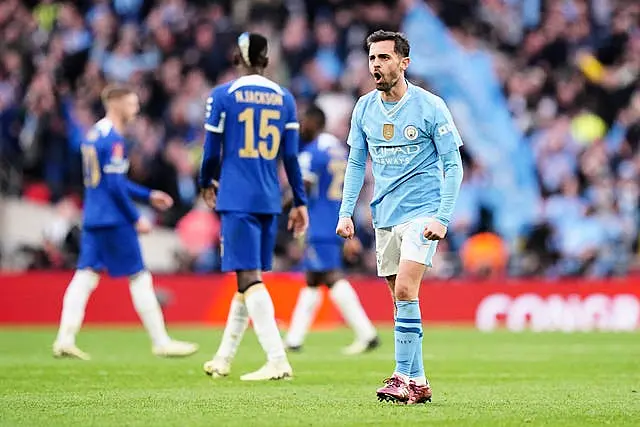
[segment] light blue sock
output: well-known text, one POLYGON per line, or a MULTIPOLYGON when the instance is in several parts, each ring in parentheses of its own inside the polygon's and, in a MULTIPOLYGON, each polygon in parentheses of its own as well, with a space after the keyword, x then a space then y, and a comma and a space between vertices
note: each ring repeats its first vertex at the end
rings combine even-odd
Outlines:
POLYGON ((419 338, 411 368, 410 379, 415 380, 417 384, 422 384, 426 383, 425 370, 424 372, 423 353, 422 349, 423 341, 423 333, 422 324, 419 324, 420 333, 419 338))
POLYGON ((395 344, 396 372, 407 377, 410 377, 415 354, 421 341, 422 335, 420 312, 418 301, 396 301, 397 313, 395 321, 395 332, 394 330, 395 344))

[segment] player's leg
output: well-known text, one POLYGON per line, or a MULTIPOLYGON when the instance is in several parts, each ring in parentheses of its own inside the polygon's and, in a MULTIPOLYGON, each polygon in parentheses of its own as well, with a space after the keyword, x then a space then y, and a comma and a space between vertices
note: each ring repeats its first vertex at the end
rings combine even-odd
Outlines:
MULTIPOLYGON (((412 265, 415 269, 416 276, 402 282, 409 287, 409 296, 415 295, 415 300, 417 304, 417 315, 420 322, 414 325, 420 330, 418 343, 415 350, 410 375, 410 394, 409 403, 424 403, 431 400, 432 392, 425 374, 423 358, 423 331, 418 300, 419 287, 425 270, 431 267, 433 257, 437 248, 437 242, 426 240, 421 234, 430 218, 422 218, 402 226, 402 239, 400 269, 403 270, 403 263, 412 265)), ((396 285, 395 290, 396 299, 404 291, 396 285)))
MULTIPOLYGON (((422 387, 426 385, 422 357, 422 344, 423 334, 420 309, 418 300, 419 286, 425 271, 425 265, 411 260, 401 259, 399 269, 394 285, 394 290, 396 313, 394 333, 396 340, 396 366, 394 375, 401 376, 403 380, 409 381, 409 404, 422 396, 414 396, 416 391, 421 392, 418 386, 422 387)), ((430 390, 423 390, 428 393, 430 398, 430 390)))
POLYGON ((181 341, 170 338, 166 329, 163 314, 155 293, 151 274, 146 270, 142 270, 137 273, 129 276, 130 292, 134 307, 152 341, 152 351, 156 356, 163 357, 183 357, 191 355, 198 351, 199 346, 194 343, 181 341))
POLYGON ((232 300, 222 338, 219 346, 215 354, 212 359, 204 364, 204 369, 207 374, 213 377, 220 377, 227 376, 230 372, 232 362, 236 354, 249 323, 249 318, 243 294, 237 291, 232 300))
POLYGON ((73 357, 89 361, 90 356, 76 347, 75 337, 79 331, 83 321, 86 307, 89 297, 98 284, 100 276, 93 270, 101 268, 98 252, 98 239, 93 231, 83 229, 81 239, 81 246, 77 269, 65 292, 59 330, 53 346, 53 353, 55 357, 73 357))
POLYGON ((165 357, 178 357, 190 355, 196 352, 198 348, 197 344, 173 340, 169 336, 166 330, 163 315, 154 290, 152 275, 145 269, 137 233, 132 225, 118 226, 110 230, 105 230, 102 237, 101 254, 110 275, 114 277, 129 277, 129 283, 130 293, 134 307, 152 341, 152 350, 155 355, 165 357))
MULTIPOLYGON (((258 268, 260 261, 260 255, 256 242, 259 238, 259 223, 250 215, 237 212, 221 212, 221 241, 222 271, 227 272, 241 270, 245 268, 258 268)), ((232 362, 236 354, 249 323, 249 315, 246 305, 244 294, 238 290, 231 302, 223 335, 218 348, 212 359, 204 364, 205 373, 215 378, 226 376, 230 373, 232 362)))
POLYGON ((343 350, 343 353, 347 355, 354 355, 375 349, 379 346, 379 340, 377 335, 377 331, 369 319, 361 304, 360 299, 348 280, 344 276, 341 271, 336 268, 324 274, 324 280, 329 288, 329 294, 331 299, 343 318, 355 333, 355 338, 354 342, 343 350))
POLYGON ((83 321, 86 307, 89 297, 98 284, 99 280, 99 275, 90 269, 77 269, 65 292, 59 329, 56 340, 53 345, 53 353, 55 357, 71 357, 89 361, 90 356, 77 347, 75 341, 76 336, 79 331, 83 321))
MULTIPOLYGON (((377 390, 378 400, 405 402, 409 400, 409 381, 410 367, 413 356, 410 349, 414 344, 409 342, 410 338, 404 337, 404 328, 398 328, 399 307, 396 303, 398 313, 394 319, 395 323, 394 338, 396 368, 393 375, 384 381, 385 385, 377 390)), ((387 278, 389 284, 389 277, 395 277, 397 285, 397 275, 399 271, 402 236, 395 228, 381 228, 375 230, 377 266, 379 276, 387 278)))
MULTIPOLYGON (((280 335, 276 321, 273 303, 270 295, 262 280, 261 271, 255 270, 253 271, 245 271, 238 274, 239 285, 244 294, 248 312, 258 339, 267 356, 267 363, 257 371, 241 376, 241 380, 249 381, 275 379, 288 379, 292 377, 293 373, 287 358, 283 341, 280 335)), ((262 271, 270 271, 272 267, 272 260, 277 230, 277 215, 255 215, 261 224, 259 245, 262 271)))
MULTIPOLYGON (((424 373, 423 357, 422 352, 422 338, 420 338, 420 345, 417 347, 411 367, 411 371, 409 385, 410 395, 408 403, 422 403, 431 399, 431 390, 424 373)), ((392 275, 385 278, 390 291, 393 302, 394 323, 397 316, 397 311, 395 293, 395 284, 396 276, 392 275)))
POLYGON ((306 335, 312 324, 318 310, 322 302, 322 295, 320 287, 323 283, 323 273, 311 271, 307 271, 306 276, 306 286, 300 292, 292 316, 290 325, 285 340, 285 345, 288 350, 293 351, 300 351, 306 335))

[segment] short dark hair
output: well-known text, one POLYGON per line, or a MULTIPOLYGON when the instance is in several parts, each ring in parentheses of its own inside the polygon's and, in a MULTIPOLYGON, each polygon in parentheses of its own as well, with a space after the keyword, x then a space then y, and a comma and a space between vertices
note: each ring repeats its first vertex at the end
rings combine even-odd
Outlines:
POLYGON ((110 100, 118 99, 131 94, 135 93, 131 88, 125 85, 121 84, 109 84, 102 90, 101 95, 101 99, 103 104, 107 104, 110 100))
POLYGON ((320 128, 324 128, 326 123, 326 118, 325 114, 322 109, 315 104, 311 104, 308 108, 305 113, 305 117, 309 118, 316 121, 320 127, 320 128))
POLYGON ((366 40, 368 50, 373 43, 384 41, 394 41, 394 51, 400 56, 404 58, 409 56, 410 52, 410 47, 409 42, 405 35, 399 32, 388 31, 382 30, 378 30, 368 36, 366 40))

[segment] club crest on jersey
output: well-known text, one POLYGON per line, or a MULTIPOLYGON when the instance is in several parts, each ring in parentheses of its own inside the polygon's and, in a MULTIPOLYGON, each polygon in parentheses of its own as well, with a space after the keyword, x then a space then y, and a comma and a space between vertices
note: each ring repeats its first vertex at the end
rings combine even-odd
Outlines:
POLYGON ((112 149, 111 158, 111 163, 116 164, 122 163, 124 160, 124 147, 123 143, 119 142, 118 142, 113 145, 112 149))
POLYGON ((416 139, 418 135, 418 131, 416 127, 412 125, 408 125, 404 130, 404 134, 405 138, 411 141, 415 140, 416 139))
POLYGON ((382 130, 383 136, 386 140, 390 140, 393 138, 394 134, 394 126, 393 124, 385 123, 382 130))

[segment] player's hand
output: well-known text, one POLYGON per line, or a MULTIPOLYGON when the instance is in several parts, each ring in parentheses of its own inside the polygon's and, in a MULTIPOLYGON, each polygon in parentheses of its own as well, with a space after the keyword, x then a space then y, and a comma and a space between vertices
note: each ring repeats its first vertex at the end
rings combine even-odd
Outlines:
POLYGON ((206 204, 210 209, 214 209, 216 205, 217 198, 216 194, 219 186, 218 182, 214 180, 211 186, 202 190, 201 193, 202 197, 206 204))
POLYGON ((444 238, 447 232, 447 228, 448 227, 436 220, 432 220, 425 228, 423 234, 424 237, 429 240, 440 240, 444 238))
POLYGON ((150 221, 145 217, 141 216, 136 223, 135 227, 136 227, 137 232, 141 234, 145 234, 149 233, 152 229, 152 225, 150 221))
POLYGON ((172 197, 168 194, 162 191, 156 190, 152 190, 150 194, 150 202, 153 207, 161 211, 164 211, 172 207, 174 203, 172 197))
POLYGON ((301 206, 292 208, 289 214, 288 226, 288 230, 293 231, 293 235, 297 238, 302 236, 306 232, 309 222, 307 207, 305 206, 301 206))
POLYGON ((344 217, 339 219, 336 230, 337 235, 346 239, 352 239, 355 233, 355 228, 352 219, 348 217, 344 217))

